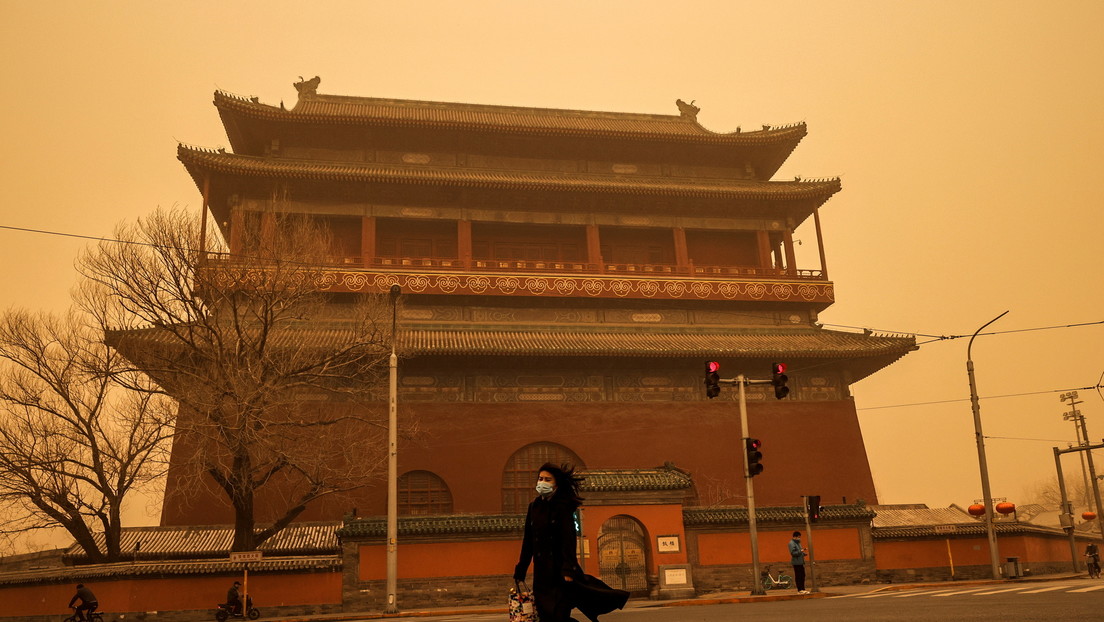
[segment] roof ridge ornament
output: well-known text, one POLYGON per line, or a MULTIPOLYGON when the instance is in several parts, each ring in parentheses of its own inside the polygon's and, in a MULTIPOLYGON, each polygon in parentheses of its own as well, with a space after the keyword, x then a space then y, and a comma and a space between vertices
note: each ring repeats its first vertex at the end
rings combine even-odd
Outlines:
POLYGON ((689 104, 680 99, 676 99, 676 104, 679 108, 680 114, 683 118, 692 120, 696 122, 696 118, 700 108, 694 105, 694 99, 689 104))
POLYGON ((299 76, 300 81, 293 84, 299 94, 299 98, 302 99, 305 97, 313 96, 317 95, 317 89, 320 83, 320 77, 316 76, 309 80, 304 80, 302 76, 299 76))

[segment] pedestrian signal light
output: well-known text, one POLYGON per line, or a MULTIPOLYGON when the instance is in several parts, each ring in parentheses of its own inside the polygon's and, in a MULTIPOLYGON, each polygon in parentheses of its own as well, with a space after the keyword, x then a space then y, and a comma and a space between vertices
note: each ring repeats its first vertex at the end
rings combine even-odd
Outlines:
POLYGON ((777 363, 772 363, 772 368, 771 383, 774 387, 775 395, 777 399, 783 399, 789 394, 790 390, 786 385, 788 381, 788 377, 785 373, 788 366, 784 363, 777 363))
POLYGON ((719 375, 719 363, 714 361, 706 362, 705 376, 706 396, 711 399, 716 397, 720 394, 719 375))
POLYGON ((821 511, 820 500, 820 495, 812 495, 806 497, 806 505, 807 513, 810 523, 819 521, 821 511))
POLYGON ((761 473, 764 468, 760 462, 762 458, 762 454, 759 450, 762 444, 760 440, 755 438, 747 438, 745 441, 746 446, 748 477, 753 477, 761 473))

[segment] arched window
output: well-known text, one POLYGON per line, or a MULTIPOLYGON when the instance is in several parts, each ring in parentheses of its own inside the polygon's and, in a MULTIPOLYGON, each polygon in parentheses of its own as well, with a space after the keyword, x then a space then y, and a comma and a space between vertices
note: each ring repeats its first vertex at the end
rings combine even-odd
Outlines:
POLYGON ((452 513, 453 509, 452 497, 447 485, 440 477, 430 471, 418 470, 403 474, 398 480, 398 514, 404 516, 420 516, 452 513))
POLYGON ((523 514, 536 494, 534 489, 537 471, 542 464, 546 463, 574 465, 576 469, 584 469, 585 465, 575 453, 561 445, 548 442, 539 442, 524 447, 513 454, 506 464, 503 475, 502 496, 503 513, 523 514))

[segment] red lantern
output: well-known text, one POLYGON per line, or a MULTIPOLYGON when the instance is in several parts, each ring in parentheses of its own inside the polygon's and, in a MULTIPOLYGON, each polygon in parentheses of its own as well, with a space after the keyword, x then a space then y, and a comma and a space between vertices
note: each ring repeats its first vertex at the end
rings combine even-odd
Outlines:
POLYGON ((995 508, 997 512, 1006 515, 1013 513, 1015 510, 1015 504, 1007 502, 1003 502, 998 504, 997 504, 995 508))
POLYGON ((973 504, 968 507, 968 513, 973 516, 981 516, 985 514, 985 507, 981 504, 973 504))
POLYGON ((1096 518, 1096 513, 1091 511, 1086 511, 1081 514, 1082 519, 1086 521, 1090 521, 1096 518))

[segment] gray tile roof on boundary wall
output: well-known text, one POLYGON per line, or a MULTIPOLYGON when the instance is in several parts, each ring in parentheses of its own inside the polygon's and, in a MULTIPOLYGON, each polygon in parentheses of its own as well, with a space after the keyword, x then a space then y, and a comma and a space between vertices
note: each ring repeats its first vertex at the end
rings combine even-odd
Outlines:
MULTIPOLYGON (((683 513, 685 526, 696 526, 746 524, 749 516, 748 509, 742 506, 721 506, 723 507, 684 508, 683 513)), ((872 520, 875 512, 864 505, 851 504, 847 505, 823 505, 820 516, 822 521, 839 520, 872 520)), ((777 507, 756 507, 756 521, 795 523, 803 523, 807 512, 802 506, 779 506, 777 507)))
MULTIPOLYGON (((145 576, 215 575, 235 575, 242 572, 244 565, 239 562, 231 562, 227 559, 147 561, 126 562, 45 568, 0 573, 0 585, 89 581, 145 576)), ((334 572, 343 568, 343 559, 338 555, 326 556, 278 557, 265 558, 257 562, 250 562, 249 571, 255 573, 278 572, 334 572)))
MULTIPOLYGON (((233 540, 234 527, 227 525, 208 526, 163 526, 124 528, 121 535, 121 550, 133 560, 154 559, 208 558, 224 557, 229 554, 233 540)), ((336 555, 341 551, 334 533, 342 524, 336 520, 331 522, 293 523, 260 545, 258 549, 271 555, 336 555)), ((66 552, 64 558, 71 563, 86 563, 88 559, 86 553, 78 544, 74 544, 66 552)), ((98 533, 93 536, 102 550, 104 541, 103 533, 98 533)))

